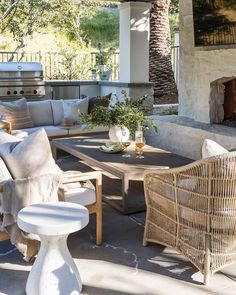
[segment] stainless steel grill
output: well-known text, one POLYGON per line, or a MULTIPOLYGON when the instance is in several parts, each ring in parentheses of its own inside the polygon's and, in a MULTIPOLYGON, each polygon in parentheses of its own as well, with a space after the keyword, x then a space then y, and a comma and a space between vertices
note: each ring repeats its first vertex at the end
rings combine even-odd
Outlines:
POLYGON ((45 96, 45 83, 43 79, 43 73, 41 64, 36 62, 2 62, 0 65, 0 100, 7 100, 20 98, 25 97, 28 99, 37 99, 41 98, 45 96))

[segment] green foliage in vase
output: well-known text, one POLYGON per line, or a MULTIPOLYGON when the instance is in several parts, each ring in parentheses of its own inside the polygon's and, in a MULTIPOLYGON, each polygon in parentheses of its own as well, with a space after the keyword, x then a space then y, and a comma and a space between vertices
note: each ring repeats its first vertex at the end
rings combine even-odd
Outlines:
POLYGON ((130 131, 131 135, 133 135, 137 129, 138 125, 144 126, 142 127, 146 129, 148 125, 153 127, 157 132, 157 127, 154 121, 148 118, 148 114, 150 113, 150 108, 144 105, 147 99, 146 95, 140 98, 134 100, 129 97, 126 92, 123 91, 124 100, 120 101, 116 95, 116 101, 110 104, 109 108, 101 106, 96 107, 90 114, 81 115, 78 123, 82 124, 86 123, 88 127, 92 128, 96 126, 114 126, 127 127, 130 131))

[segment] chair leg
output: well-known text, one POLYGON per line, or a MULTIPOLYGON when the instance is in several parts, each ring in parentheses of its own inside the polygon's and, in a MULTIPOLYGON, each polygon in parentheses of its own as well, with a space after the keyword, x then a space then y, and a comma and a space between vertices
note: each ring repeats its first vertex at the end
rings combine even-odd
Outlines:
POLYGON ((206 273, 204 275, 204 285, 208 285, 209 284, 210 276, 210 272, 206 273))
POLYGON ((148 242, 147 241, 147 234, 148 220, 147 219, 148 215, 148 211, 147 210, 147 214, 146 218, 144 231, 143 240, 143 246, 147 246, 148 242))
POLYGON ((96 211, 96 245, 101 245, 102 243, 102 208, 98 208, 100 209, 96 211))
POLYGON ((146 224, 145 226, 143 240, 143 246, 147 246, 148 242, 147 244, 146 233, 146 224))
POLYGON ((204 268, 204 285, 208 285, 211 273, 210 270, 210 254, 208 248, 205 255, 204 268))
POLYGON ((204 283, 206 286, 209 282, 210 277, 211 273, 210 268, 211 259, 210 246, 210 238, 207 234, 206 239, 206 246, 205 250, 204 265, 204 283))

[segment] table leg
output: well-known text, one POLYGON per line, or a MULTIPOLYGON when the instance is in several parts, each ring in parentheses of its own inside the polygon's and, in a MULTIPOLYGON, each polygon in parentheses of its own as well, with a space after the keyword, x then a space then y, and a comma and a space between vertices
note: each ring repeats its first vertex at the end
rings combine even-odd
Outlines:
POLYGON ((40 250, 28 278, 26 288, 26 295, 52 295, 71 294, 76 295, 81 293, 82 287, 81 279, 77 268, 73 260, 67 247, 67 236, 40 236, 41 244, 40 250))
POLYGON ((126 213, 127 209, 127 200, 129 192, 129 180, 127 176, 124 176, 122 180, 122 205, 123 209, 122 207, 124 213, 126 213))

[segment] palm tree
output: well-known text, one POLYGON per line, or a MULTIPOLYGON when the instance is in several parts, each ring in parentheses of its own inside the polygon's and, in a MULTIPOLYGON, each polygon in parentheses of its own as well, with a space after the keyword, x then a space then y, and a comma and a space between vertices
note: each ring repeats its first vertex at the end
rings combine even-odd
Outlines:
POLYGON ((178 98, 178 94, 177 87, 175 82, 174 75, 172 68, 171 57, 171 49, 170 34, 169 19, 168 17, 171 0, 155 0, 152 7, 151 11, 150 20, 150 38, 149 61, 149 73, 150 81, 154 83, 154 102, 159 104, 164 103, 170 103, 177 102, 178 98))

